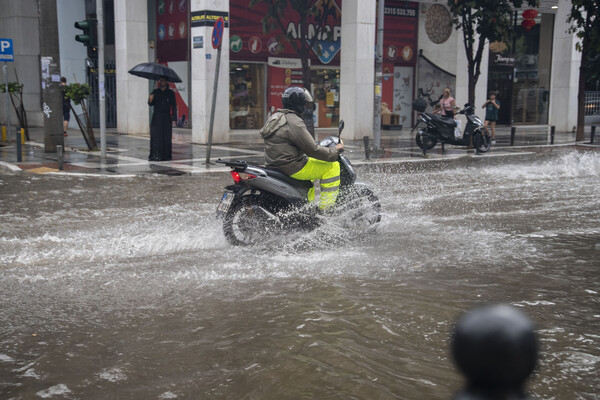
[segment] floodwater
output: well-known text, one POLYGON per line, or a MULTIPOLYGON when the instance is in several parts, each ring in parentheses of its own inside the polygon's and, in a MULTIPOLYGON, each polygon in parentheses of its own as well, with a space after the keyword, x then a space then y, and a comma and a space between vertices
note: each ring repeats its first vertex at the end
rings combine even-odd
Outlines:
POLYGON ((225 185, 232 181, 227 173, 186 176, 149 176, 133 178, 85 177, 0 173, 0 399, 448 399, 464 384, 449 355, 449 336, 459 314, 479 304, 501 302, 520 307, 534 322, 541 341, 540 366, 526 388, 540 399, 600 399, 600 152, 569 149, 511 158, 471 157, 449 163, 421 163, 378 170, 359 168, 359 177, 380 195, 384 216, 377 233, 346 232, 335 219, 318 230, 273 247, 238 248, 227 245, 214 212, 225 185))

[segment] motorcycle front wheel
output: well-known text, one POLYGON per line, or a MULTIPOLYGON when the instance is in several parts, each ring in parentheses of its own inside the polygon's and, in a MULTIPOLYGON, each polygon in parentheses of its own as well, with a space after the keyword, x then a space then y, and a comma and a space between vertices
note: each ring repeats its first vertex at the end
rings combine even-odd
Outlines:
POLYGON ((489 151, 491 144, 491 139, 487 132, 477 129, 473 134, 473 146, 477 152, 482 153, 489 151))
POLYGON ((378 198, 371 189, 361 184, 344 190, 340 192, 340 198, 338 199, 337 212, 342 216, 347 225, 359 230, 374 229, 381 220, 381 205, 378 198))
POLYGON ((281 224, 277 216, 262 205, 260 200, 257 196, 247 195, 235 200, 226 214, 223 221, 223 228, 224 234, 229 243, 236 245, 240 245, 245 246, 268 242, 278 237, 281 231, 281 224))
POLYGON ((416 144, 417 144, 419 148, 428 150, 434 147, 437 143, 437 139, 428 134, 423 135, 419 133, 417 133, 416 138, 416 144))

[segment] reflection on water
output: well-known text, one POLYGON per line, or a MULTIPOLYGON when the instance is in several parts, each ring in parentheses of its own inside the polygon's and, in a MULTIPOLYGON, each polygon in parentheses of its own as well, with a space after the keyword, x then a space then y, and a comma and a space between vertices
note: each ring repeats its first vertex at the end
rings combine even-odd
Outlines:
POLYGON ((469 159, 445 166, 389 167, 384 171, 358 171, 380 196, 385 217, 377 233, 365 236, 342 230, 340 221, 332 221, 317 231, 270 248, 234 248, 226 244, 214 213, 224 185, 230 183, 228 174, 171 177, 160 176, 120 179, 38 176, 26 174, 0 175, 0 398, 129 398, 133 399, 210 398, 279 399, 283 398, 448 399, 462 384, 448 356, 448 337, 459 313, 482 302, 506 302, 520 307, 536 322, 542 343, 541 365, 529 388, 538 398, 598 398, 600 354, 599 260, 600 254, 600 154, 569 151, 508 160, 487 158, 469 159))

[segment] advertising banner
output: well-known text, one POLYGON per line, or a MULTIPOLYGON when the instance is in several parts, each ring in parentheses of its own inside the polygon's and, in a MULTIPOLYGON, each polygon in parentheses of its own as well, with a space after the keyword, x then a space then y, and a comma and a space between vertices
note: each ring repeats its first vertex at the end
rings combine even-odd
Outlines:
POLYGON ((282 22, 284 24, 285 32, 278 28, 264 34, 262 20, 268 9, 266 4, 262 2, 258 3, 253 7, 249 7, 250 0, 230 0, 230 12, 231 21, 230 40, 230 60, 254 61, 265 62, 270 57, 299 58, 298 54, 287 37, 288 33, 292 37, 295 45, 300 46, 303 39, 307 45, 314 38, 314 44, 309 51, 310 59, 313 65, 339 65, 339 53, 341 46, 341 0, 317 0, 316 5, 323 24, 322 32, 318 20, 313 16, 308 18, 306 27, 302 27, 300 23, 300 15, 289 6, 284 12, 282 22))
POLYGON ((184 61, 188 60, 188 0, 156 0, 156 30, 157 34, 156 43, 156 56, 159 62, 184 61))
POLYGON ((268 97, 267 104, 269 113, 273 113, 277 109, 281 107, 281 97, 286 88, 293 86, 303 86, 302 79, 302 69, 300 59, 280 58, 268 58, 268 73, 269 77, 268 84, 268 97))
POLYGON ((416 64, 417 59, 418 35, 418 17, 419 3, 406 1, 394 0, 386 0, 384 10, 384 46, 383 51, 384 62, 390 62, 396 65, 400 64, 411 65, 416 64))

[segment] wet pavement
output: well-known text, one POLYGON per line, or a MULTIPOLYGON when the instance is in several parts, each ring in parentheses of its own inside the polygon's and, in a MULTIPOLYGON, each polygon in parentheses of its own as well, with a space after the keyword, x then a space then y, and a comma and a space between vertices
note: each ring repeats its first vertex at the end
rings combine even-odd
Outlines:
MULTIPOLYGON (((231 143, 213 145, 211 152, 211 164, 205 164, 207 146, 191 143, 191 130, 175 129, 173 139, 173 160, 168 162, 151 162, 147 160, 150 139, 146 137, 119 134, 113 131, 107 132, 107 156, 105 160, 101 159, 99 151, 88 151, 80 131, 71 128, 65 140, 64 165, 63 171, 59 171, 57 155, 44 152, 43 128, 30 128, 30 139, 22 147, 22 162, 17 162, 16 145, 14 140, 0 144, 0 167, 16 170, 24 170, 35 173, 74 173, 79 174, 128 175, 161 174, 170 175, 193 174, 227 169, 213 163, 217 159, 239 159, 258 164, 264 164, 263 145, 257 131, 243 131, 231 133, 231 143)), ((414 136, 409 129, 382 131, 381 151, 375 152, 371 151, 367 161, 363 141, 345 141, 346 155, 354 165, 405 162, 420 162, 434 160, 451 160, 463 157, 475 156, 472 150, 461 147, 446 145, 444 152, 439 144, 424 156, 414 141, 414 136)), ((518 127, 512 147, 509 127, 498 127, 497 132, 497 142, 488 153, 476 157, 506 156, 536 151, 550 145, 550 133, 546 127, 518 127)), ((554 147, 575 145, 574 133, 555 133, 554 147)), ((335 133, 335 129, 318 133, 322 137, 335 133)), ((585 135, 589 143, 589 131, 585 135)), ((584 142, 577 145, 587 146, 584 142)))
POLYGON ((91 174, 40 174, 0 169, 0 399, 282 399, 447 400, 464 384, 447 351, 453 324, 462 312, 482 303, 508 303, 524 311, 534 322, 541 343, 539 366, 526 389, 538 399, 600 399, 600 273, 600 149, 582 146, 556 146, 534 151, 528 148, 502 157, 462 154, 451 161, 366 163, 357 168, 359 180, 369 185, 380 198, 383 216, 379 228, 370 234, 344 229, 344 219, 332 218, 316 230, 292 238, 282 237, 278 245, 243 248, 227 244, 214 209, 231 177, 225 172, 169 176, 149 173, 149 166, 131 166, 147 173, 130 177, 107 172, 91 174))

